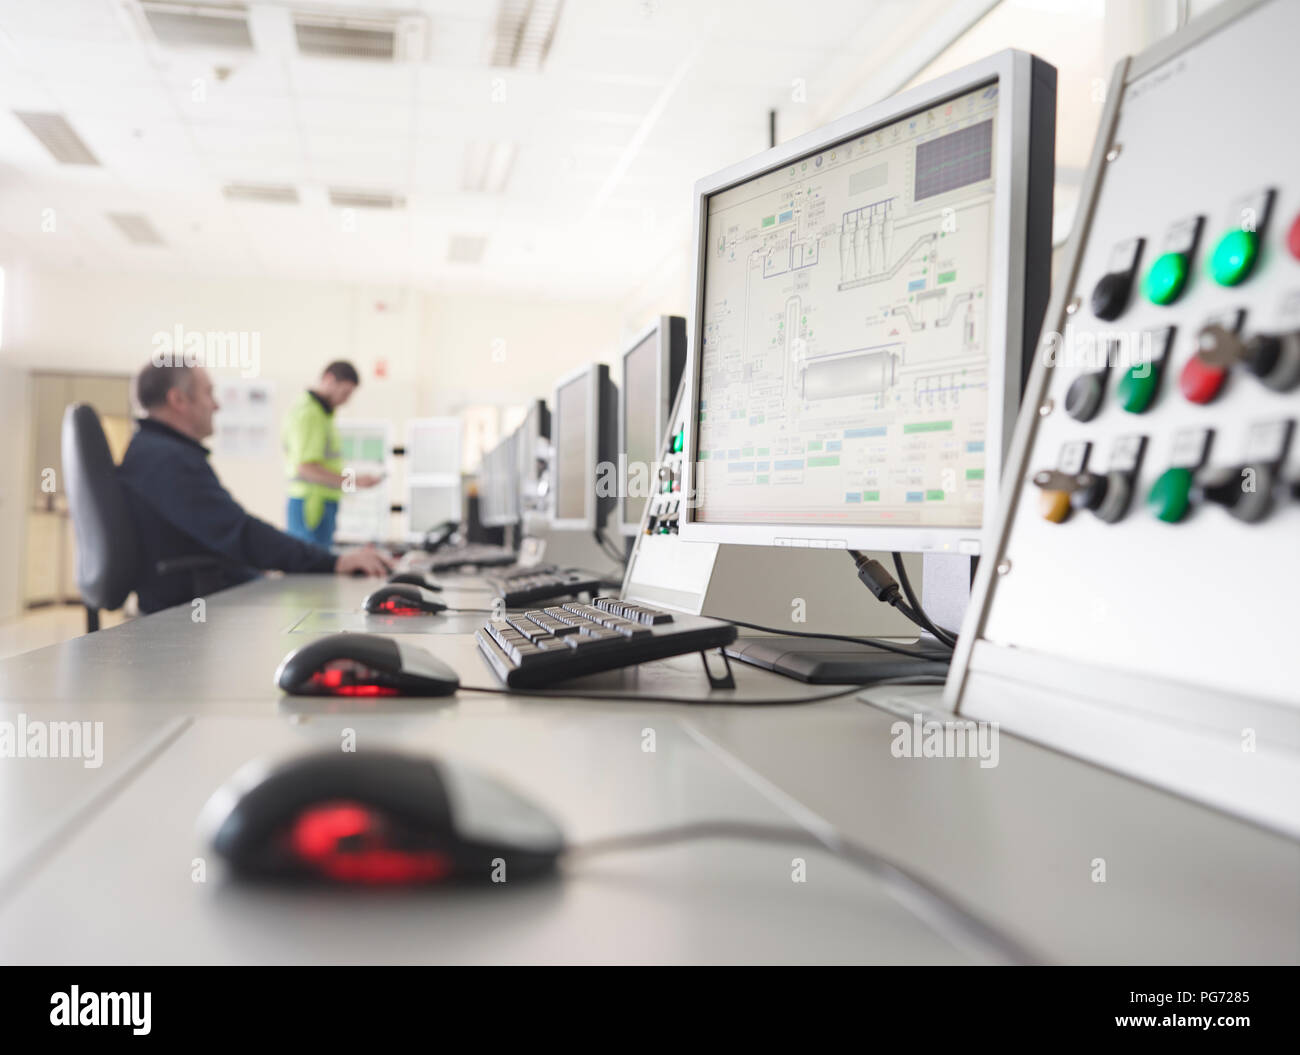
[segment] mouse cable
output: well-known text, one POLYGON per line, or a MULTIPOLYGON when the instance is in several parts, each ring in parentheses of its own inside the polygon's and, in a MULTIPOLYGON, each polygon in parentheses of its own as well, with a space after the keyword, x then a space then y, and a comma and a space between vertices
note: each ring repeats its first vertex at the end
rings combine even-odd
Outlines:
POLYGON ((943 675, 904 675, 854 684, 827 692, 809 696, 782 698, 740 698, 717 696, 690 698, 679 695, 630 693, 624 694, 595 690, 535 689, 498 686, 459 686, 459 691, 558 699, 570 698, 591 699, 621 702, 655 702, 697 704, 758 705, 807 704, 844 696, 879 686, 902 685, 943 685, 947 681, 943 675))
POLYGON ((914 648, 882 639, 830 633, 797 631, 755 624, 723 616, 709 616, 735 625, 764 632, 793 637, 844 641, 892 652, 912 658, 937 662, 941 661, 917 652, 914 648))
POLYGON ((931 882, 870 848, 843 838, 832 832, 823 837, 801 827, 734 821, 704 821, 668 828, 596 839, 574 845, 563 853, 562 860, 584 861, 602 854, 650 848, 709 839, 734 839, 801 846, 823 850, 864 870, 883 884, 895 900, 928 923, 956 946, 974 947, 1012 965, 1032 965, 1043 961, 1015 940, 989 924, 931 882))
POLYGON ((607 539, 604 532, 598 528, 593 531, 593 538, 606 556, 621 566, 626 566, 626 556, 620 553, 611 541, 607 539))
POLYGON ((899 584, 880 562, 857 550, 848 550, 849 555, 853 558, 859 578, 876 599, 893 607, 915 625, 935 636, 938 641, 950 650, 955 648, 955 638, 935 626, 923 612, 904 602, 899 584))
POLYGON ((891 555, 899 583, 913 611, 917 613, 936 638, 955 649, 958 635, 954 632, 942 628, 932 621, 923 608, 912 587, 901 553, 894 550, 891 555))

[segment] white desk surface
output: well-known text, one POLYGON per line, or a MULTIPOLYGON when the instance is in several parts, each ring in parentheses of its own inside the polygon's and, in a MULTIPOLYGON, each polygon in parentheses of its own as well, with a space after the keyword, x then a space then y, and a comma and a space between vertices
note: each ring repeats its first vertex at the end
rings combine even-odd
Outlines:
MULTIPOLYGON (((903 910, 875 880, 826 854, 797 847, 715 841, 594 858, 538 884, 387 894, 242 886, 230 881, 194 831, 195 817, 209 794, 247 759, 337 740, 345 727, 361 739, 463 758, 506 779, 553 811, 573 841, 705 819, 744 819, 832 828, 924 876, 1049 962, 1267 963, 1300 961, 1300 843, 1002 733, 999 766, 985 770, 973 759, 906 759, 889 753, 897 715, 849 696, 817 704, 744 706, 729 701, 802 697, 823 690, 736 664, 737 690, 710 692, 697 654, 585 679, 572 687, 719 700, 697 705, 461 693, 445 700, 326 700, 284 697, 272 684, 272 671, 314 618, 354 618, 367 581, 301 576, 262 580, 209 598, 203 624, 182 607, 0 663, 0 720, 104 721, 105 759, 95 770, 74 759, 0 759, 0 962, 981 962, 980 950, 958 946, 903 910), (794 857, 807 860, 807 883, 791 881, 794 857), (206 882, 191 880, 193 860, 206 858, 206 882), (655 729, 656 752, 641 750, 645 729, 655 729), (1092 881, 1098 857, 1106 862, 1106 883, 1092 881)), ((416 640, 458 669, 465 685, 497 686, 468 633, 483 616, 431 617, 416 640)), ((937 690, 883 687, 872 699, 936 706, 937 690)), ((464 607, 486 607, 481 592, 446 591, 464 607)))

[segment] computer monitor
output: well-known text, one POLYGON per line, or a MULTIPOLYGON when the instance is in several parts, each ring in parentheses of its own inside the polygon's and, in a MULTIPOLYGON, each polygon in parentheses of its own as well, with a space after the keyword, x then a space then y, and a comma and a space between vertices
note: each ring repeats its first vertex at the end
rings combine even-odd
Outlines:
POLYGON ((616 444, 615 423, 617 393, 606 364, 593 364, 563 376, 557 383, 553 399, 552 428, 553 461, 551 495, 551 525, 558 529, 602 530, 617 495, 617 466, 613 459, 616 444))
POLYGON ((1007 50, 705 178, 696 184, 694 309, 688 377, 689 403, 683 539, 782 546, 976 553, 994 516, 999 478, 1024 378, 1048 296, 1055 109, 1055 69, 1029 54, 1007 50))
POLYGON ((461 472, 461 445, 463 425, 459 417, 412 419, 406 424, 406 472, 409 477, 422 480, 439 477, 440 482, 459 483, 461 472))
POLYGON ((676 316, 661 316, 631 342, 622 355, 622 383, 620 391, 619 434, 619 478, 618 523, 622 535, 638 534, 649 492, 656 482, 651 476, 683 372, 686 358, 686 319, 676 316))
POLYGON ((517 448, 521 515, 546 514, 549 507, 549 487, 551 455, 550 442, 551 427, 550 414, 544 399, 530 401, 524 420, 518 430, 519 436, 517 448))
POLYGON ((456 484, 408 484, 406 507, 408 539, 415 541, 423 539, 428 532, 450 521, 461 521, 463 517, 463 500, 459 479, 456 484))
POLYGON ((518 470, 518 444, 519 434, 517 429, 484 455, 479 474, 479 511, 481 523, 487 527, 501 527, 516 523, 520 516, 518 470))

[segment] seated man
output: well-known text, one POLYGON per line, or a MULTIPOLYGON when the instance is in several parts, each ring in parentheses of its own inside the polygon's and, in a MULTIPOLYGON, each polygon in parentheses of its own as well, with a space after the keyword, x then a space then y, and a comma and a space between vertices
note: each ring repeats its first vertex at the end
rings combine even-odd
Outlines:
POLYGON ((141 563, 137 593, 141 610, 146 613, 193 600, 194 578, 186 574, 159 576, 157 562, 171 558, 208 555, 224 558, 230 565, 213 575, 205 593, 254 579, 258 570, 382 575, 391 569, 391 560, 372 548, 356 548, 336 556, 322 547, 301 541, 248 514, 222 486, 207 460, 209 452, 198 442, 212 434, 212 416, 218 408, 210 378, 202 367, 149 365, 144 366, 136 381, 137 400, 146 412, 118 470, 137 529, 141 563))

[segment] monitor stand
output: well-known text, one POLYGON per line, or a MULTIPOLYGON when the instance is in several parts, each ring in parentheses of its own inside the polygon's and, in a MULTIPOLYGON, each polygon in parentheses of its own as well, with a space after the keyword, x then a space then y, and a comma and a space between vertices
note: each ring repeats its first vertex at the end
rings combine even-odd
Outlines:
POLYGON ((904 647, 914 651, 914 655, 903 655, 874 647, 830 639, 820 641, 788 637, 742 636, 724 650, 731 658, 806 682, 820 684, 865 684, 882 680, 917 675, 947 675, 949 652, 933 642, 928 645, 923 641, 904 647))
MULTIPOLYGON (((921 631, 915 644, 901 644, 911 655, 905 655, 889 650, 846 641, 806 639, 787 636, 742 636, 725 650, 732 658, 803 681, 818 684, 863 684, 918 675, 946 675, 950 652, 929 634, 921 631)), ((938 625, 959 628, 970 591, 972 561, 968 556, 948 554, 924 554, 920 601, 938 625)))
MULTIPOLYGON (((630 560, 621 596, 627 599, 689 613, 807 632, 814 631, 910 643, 911 656, 849 642, 766 634, 741 628, 741 637, 725 651, 731 658, 807 682, 864 685, 874 681, 917 674, 932 675, 946 672, 947 652, 926 634, 917 642, 919 630, 894 609, 875 601, 857 578, 846 552, 792 548, 772 554, 755 547, 683 541, 676 536, 639 536, 630 560)), ((941 627, 958 628, 970 595, 971 557, 954 554, 905 555, 914 584, 920 579, 921 599, 928 613, 941 627)), ((874 556, 889 565, 889 554, 877 552, 874 556)))

